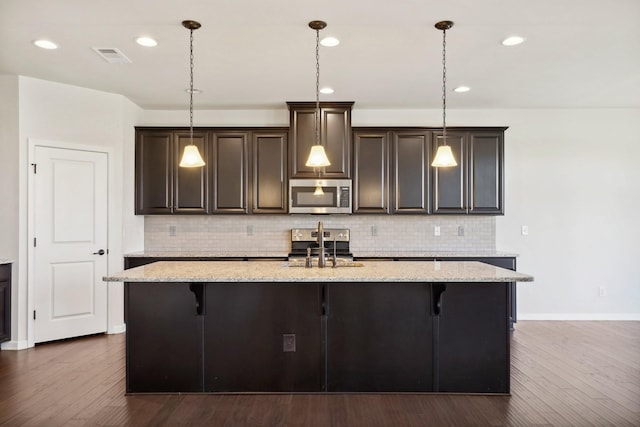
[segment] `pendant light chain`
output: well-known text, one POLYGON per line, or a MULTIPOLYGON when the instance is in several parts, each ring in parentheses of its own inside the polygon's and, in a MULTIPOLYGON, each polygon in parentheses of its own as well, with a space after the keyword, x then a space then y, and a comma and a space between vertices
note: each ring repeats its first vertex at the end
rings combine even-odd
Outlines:
POLYGON ((193 29, 190 29, 190 91, 189 89, 190 97, 190 142, 193 146, 193 95, 194 65, 193 42, 193 29))
POLYGON ((316 145, 320 145, 320 118, 319 95, 319 83, 320 77, 319 54, 319 29, 316 29, 316 121, 315 125, 316 135, 316 145))
POLYGON ((442 83, 442 100, 443 122, 443 135, 444 145, 447 145, 446 132, 446 28, 443 32, 442 55, 442 68, 443 72, 442 83))

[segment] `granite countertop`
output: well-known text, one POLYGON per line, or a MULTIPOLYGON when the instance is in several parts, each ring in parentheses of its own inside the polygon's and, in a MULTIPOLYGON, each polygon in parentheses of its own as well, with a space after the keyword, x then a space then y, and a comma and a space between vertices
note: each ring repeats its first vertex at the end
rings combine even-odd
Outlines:
POLYGON ((287 261, 162 261, 126 270, 103 278, 107 282, 288 282, 495 282, 534 281, 532 276, 478 262, 440 261, 398 261, 394 262, 376 261, 367 261, 349 264, 358 266, 340 266, 336 268, 327 267, 323 269, 317 268, 291 267, 287 261))
MULTIPOLYGON (((441 258, 454 257, 517 257, 518 254, 508 252, 496 251, 479 251, 470 250, 466 251, 379 251, 353 252, 355 258, 428 258, 437 257, 441 258)), ((125 254, 125 257, 147 257, 200 258, 287 258, 289 253, 259 252, 253 252, 249 253, 245 252, 222 252, 218 251, 214 252, 198 251, 139 251, 125 254)))

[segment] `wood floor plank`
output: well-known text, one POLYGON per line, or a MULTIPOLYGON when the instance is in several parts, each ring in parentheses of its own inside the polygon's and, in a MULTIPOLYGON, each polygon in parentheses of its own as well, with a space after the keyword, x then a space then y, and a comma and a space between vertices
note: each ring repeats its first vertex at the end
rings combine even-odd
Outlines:
POLYGON ((172 395, 125 395, 124 335, 101 335, 45 344, 21 351, 0 351, 0 426, 230 426, 310 426, 315 427, 440 426, 606 426, 625 427, 640 426, 640 322, 588 322, 520 321, 512 337, 512 392, 511 396, 398 394, 246 394, 230 395, 194 394, 172 395))

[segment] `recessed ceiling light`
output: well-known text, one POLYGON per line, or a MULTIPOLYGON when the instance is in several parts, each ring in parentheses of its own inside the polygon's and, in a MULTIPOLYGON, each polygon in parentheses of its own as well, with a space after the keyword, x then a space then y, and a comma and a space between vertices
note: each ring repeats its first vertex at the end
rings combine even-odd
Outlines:
POLYGON ((34 41, 34 44, 39 47, 44 49, 48 49, 50 50, 59 48, 58 47, 58 45, 51 41, 43 39, 39 40, 34 41))
POLYGON ((320 92, 324 94, 330 94, 334 93, 334 89, 333 89, 329 87, 324 87, 320 89, 320 92))
POLYGON ((462 93, 470 91, 470 87, 466 86, 459 86, 454 89, 455 92, 462 93))
POLYGON ((147 47, 153 47, 157 46, 157 41, 149 37, 140 37, 136 39, 136 41, 139 45, 147 47))
POLYGON ((524 38, 519 36, 510 36, 502 41, 503 46, 512 46, 520 44, 524 42, 524 38))
POLYGON ((339 45, 340 41, 337 38, 333 37, 324 37, 320 42, 320 44, 326 47, 333 47, 339 45))

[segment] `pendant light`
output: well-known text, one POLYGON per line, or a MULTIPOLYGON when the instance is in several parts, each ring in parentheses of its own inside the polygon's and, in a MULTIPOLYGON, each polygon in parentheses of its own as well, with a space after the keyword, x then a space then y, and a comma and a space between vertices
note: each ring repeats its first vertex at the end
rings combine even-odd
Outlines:
POLYGON ((320 123, 319 88, 319 34, 320 30, 325 28, 327 24, 323 21, 316 20, 308 23, 309 27, 316 31, 316 101, 315 124, 315 130, 316 136, 315 141, 315 145, 311 147, 311 151, 305 166, 312 167, 317 171, 320 176, 323 167, 330 166, 330 162, 323 147, 320 142, 320 123))
POLYGON ((184 27, 190 30, 190 85, 189 89, 190 99, 189 111, 190 123, 190 144, 185 147, 182 158, 179 165, 181 167, 201 167, 205 165, 205 163, 201 156, 197 147, 193 142, 193 92, 194 94, 193 81, 194 58, 193 51, 193 31, 198 29, 201 27, 201 23, 191 20, 186 20, 181 23, 184 27))
POLYGON ((438 147, 435 157, 431 165, 433 167, 449 167, 458 166, 450 146, 447 145, 446 124, 446 31, 454 26, 452 21, 441 21, 435 24, 435 28, 442 31, 443 35, 442 44, 443 47, 442 52, 442 77, 442 103, 443 125, 443 133, 442 137, 443 141, 443 145, 438 147))

